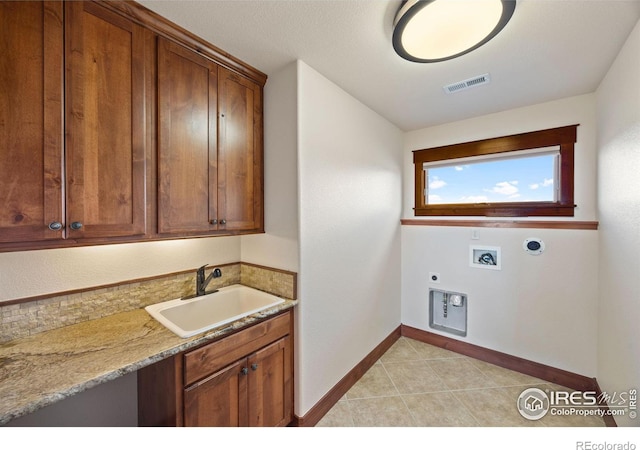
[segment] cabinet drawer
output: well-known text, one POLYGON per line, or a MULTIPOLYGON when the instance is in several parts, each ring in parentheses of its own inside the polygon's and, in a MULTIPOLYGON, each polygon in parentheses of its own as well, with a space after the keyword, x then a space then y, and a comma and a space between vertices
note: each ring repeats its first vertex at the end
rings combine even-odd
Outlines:
POLYGON ((291 311, 252 326, 246 329, 195 350, 185 353, 184 358, 184 385, 187 386, 205 377, 239 359, 290 333, 291 311))

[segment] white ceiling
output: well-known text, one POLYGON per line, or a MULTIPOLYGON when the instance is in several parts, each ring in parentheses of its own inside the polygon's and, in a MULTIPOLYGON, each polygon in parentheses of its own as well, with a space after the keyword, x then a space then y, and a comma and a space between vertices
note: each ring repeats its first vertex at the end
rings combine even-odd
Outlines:
POLYGON ((275 73, 297 58, 303 61, 403 130, 415 129, 595 91, 640 16, 640 0, 518 0, 515 12, 507 27, 495 38, 475 51, 453 60, 430 64, 409 63, 396 55, 391 45, 392 23, 401 0, 141 0, 140 3, 269 75, 275 73), (491 84, 447 95, 442 86, 486 73, 491 75, 491 84))

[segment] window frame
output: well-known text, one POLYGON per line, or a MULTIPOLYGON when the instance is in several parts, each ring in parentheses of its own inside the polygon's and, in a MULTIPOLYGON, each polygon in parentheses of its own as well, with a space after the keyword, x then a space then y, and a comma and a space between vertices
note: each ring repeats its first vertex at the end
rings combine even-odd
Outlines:
POLYGON ((577 140, 577 124, 567 126, 494 138, 423 149, 413 151, 415 195, 414 216, 476 216, 499 217, 523 217, 534 216, 573 217, 575 208, 574 199, 574 145, 577 140), (484 156, 553 146, 559 146, 559 187, 557 201, 533 202, 511 202, 464 204, 442 204, 428 205, 426 195, 427 181, 423 164, 430 162, 449 161, 453 164, 457 159, 478 156, 484 156))

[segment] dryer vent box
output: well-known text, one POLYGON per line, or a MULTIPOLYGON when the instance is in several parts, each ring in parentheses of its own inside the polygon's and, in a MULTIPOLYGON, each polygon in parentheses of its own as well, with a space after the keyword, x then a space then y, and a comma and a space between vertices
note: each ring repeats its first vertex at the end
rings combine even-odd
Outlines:
POLYGON ((429 289, 429 326, 434 329, 454 334, 460 336, 467 336, 467 295, 459 293, 433 289, 429 289))

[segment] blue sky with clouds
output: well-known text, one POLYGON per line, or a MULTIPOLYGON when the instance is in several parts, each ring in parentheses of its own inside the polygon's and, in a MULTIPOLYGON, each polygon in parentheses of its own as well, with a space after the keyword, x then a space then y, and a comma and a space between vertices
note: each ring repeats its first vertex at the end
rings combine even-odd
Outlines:
POLYGON ((554 189, 555 155, 546 154, 519 158, 477 162, 439 167, 427 167, 429 204, 466 203, 543 201, 554 201, 554 189))

